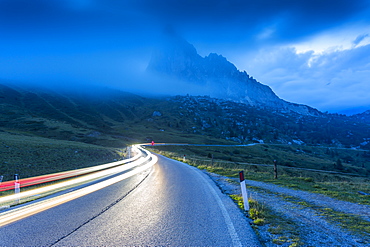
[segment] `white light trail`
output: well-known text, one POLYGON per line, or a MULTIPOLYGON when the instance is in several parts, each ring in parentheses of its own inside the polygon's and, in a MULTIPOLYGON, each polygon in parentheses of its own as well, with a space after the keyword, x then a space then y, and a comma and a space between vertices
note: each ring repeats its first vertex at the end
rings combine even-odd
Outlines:
MULTIPOLYGON (((146 150, 140 147, 136 147, 147 154, 146 158, 141 157, 137 160, 127 165, 116 167, 96 173, 79 178, 53 185, 20 193, 22 198, 63 188, 67 188, 77 184, 84 183, 97 179, 111 175, 120 173, 124 171, 131 170, 123 174, 89 186, 84 188, 45 200, 1 213, 0 216, 0 227, 18 220, 43 211, 61 204, 70 201, 98 190, 128 178, 144 171, 150 168, 157 162, 158 158, 146 150), (143 163, 148 162, 147 164, 140 166, 143 163)), ((12 201, 20 195, 12 195, 0 198, 0 204, 6 202, 12 201)))

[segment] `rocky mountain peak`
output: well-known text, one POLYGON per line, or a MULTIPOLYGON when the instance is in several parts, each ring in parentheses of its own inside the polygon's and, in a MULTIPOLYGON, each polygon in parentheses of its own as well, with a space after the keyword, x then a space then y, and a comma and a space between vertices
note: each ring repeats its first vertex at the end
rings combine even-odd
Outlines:
POLYGON ((244 71, 242 72, 237 69, 235 65, 230 62, 224 57, 215 53, 211 53, 205 57, 200 56, 196 51, 195 47, 179 36, 172 33, 164 38, 164 42, 158 49, 154 51, 147 69, 149 71, 179 79, 188 83, 202 86, 209 96, 222 99, 230 100, 251 105, 251 106, 272 108, 281 111, 291 111, 306 115, 318 115, 318 111, 307 106, 289 103, 281 99, 267 86, 262 84, 251 77, 244 71))
POLYGON ((163 41, 156 50, 153 51, 151 59, 149 64, 146 70, 153 72, 161 73, 178 77, 181 79, 191 79, 191 72, 199 63, 201 57, 196 51, 195 47, 182 38, 174 34, 168 34, 164 37, 163 41))

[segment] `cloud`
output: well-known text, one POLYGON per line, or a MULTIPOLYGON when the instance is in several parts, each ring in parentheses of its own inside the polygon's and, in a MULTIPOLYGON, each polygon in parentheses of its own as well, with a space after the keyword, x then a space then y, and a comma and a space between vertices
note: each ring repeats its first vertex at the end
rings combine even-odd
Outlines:
MULTIPOLYGON (((132 80, 138 76, 133 71, 141 72, 149 60, 151 50, 161 39, 160 31, 167 26, 171 26, 181 35, 195 45, 203 56, 211 52, 219 53, 225 56, 240 69, 244 70, 262 82, 272 86, 279 96, 295 102, 308 104, 323 110, 334 109, 334 101, 336 97, 342 106, 368 103, 361 88, 368 88, 364 84, 368 75, 369 53, 366 43, 369 38, 367 32, 361 31, 353 41, 351 50, 338 52, 324 53, 319 56, 311 51, 298 54, 293 48, 285 48, 289 45, 306 41, 328 30, 339 29, 360 23, 366 26, 370 24, 370 2, 366 0, 312 0, 308 1, 286 0, 211 0, 121 0, 0 0, 0 78, 26 80, 30 81, 41 80, 49 81, 68 80, 90 81, 115 85, 132 80), (345 102, 351 92, 357 99, 345 102)), ((146 77, 141 83, 148 81, 146 77)))
POLYGON ((318 55, 312 52, 301 53, 297 54, 296 50, 290 47, 268 50, 270 51, 262 50, 253 60, 246 62, 246 68, 248 72, 258 80, 272 87, 276 94, 284 99, 293 102, 306 104, 324 111, 337 111, 343 109, 355 108, 361 106, 370 106, 370 84, 367 82, 370 77, 370 44, 352 49, 332 52, 328 52, 318 55))
POLYGON ((368 37, 369 37, 369 34, 362 34, 358 36, 357 36, 355 40, 352 42, 353 46, 354 47, 358 46, 362 41, 368 37))
POLYGON ((52 1, 46 0, 1 0, 0 5, 0 20, 9 28, 14 28, 26 30, 30 28, 36 33, 40 30, 48 29, 49 33, 60 32, 67 34, 71 31, 75 36, 77 31, 85 34, 91 32, 116 32, 120 30, 128 34, 132 32, 137 34, 140 29, 146 31, 170 24, 186 36, 196 39, 205 39, 209 42, 221 43, 227 41, 227 43, 249 42, 254 45, 275 42, 289 42, 303 38, 326 29, 340 25, 348 21, 353 21, 366 15, 363 10, 369 7, 368 1, 364 0, 328 0, 324 1, 318 0, 305 1, 287 0, 283 1, 267 0, 247 0, 243 1, 237 0, 130 0, 123 1, 105 0, 56 0, 52 1))

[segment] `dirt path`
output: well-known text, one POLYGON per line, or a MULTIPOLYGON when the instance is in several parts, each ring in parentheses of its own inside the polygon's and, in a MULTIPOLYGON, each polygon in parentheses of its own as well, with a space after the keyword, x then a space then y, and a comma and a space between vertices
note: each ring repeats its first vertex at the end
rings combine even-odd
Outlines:
POLYGON ((262 182, 254 181, 250 180, 246 180, 247 185, 253 186, 265 189, 269 191, 299 198, 305 201, 318 206, 324 207, 331 208, 337 211, 341 211, 342 212, 359 216, 368 221, 370 221, 370 206, 343 201, 337 200, 321 194, 312 193, 298 190, 295 190, 275 185, 262 182))
MULTIPOLYGON (((323 216, 323 212, 327 212, 333 210, 337 212, 343 212, 352 216, 359 217, 366 221, 370 222, 370 207, 366 205, 362 205, 338 200, 322 195, 308 192, 295 190, 271 184, 256 181, 246 180, 247 185, 254 187, 248 189, 251 197, 269 208, 278 216, 293 222, 299 235, 301 246, 369 246, 370 242, 370 236, 355 234, 341 227, 338 222, 332 219, 329 221, 327 217, 323 216)), ((237 179, 233 179, 215 174, 208 173, 225 194, 240 194, 240 187, 237 179)), ((290 246, 291 242, 287 241, 285 243, 278 245, 272 241, 278 237, 270 233, 267 226, 256 227, 262 243, 268 246, 290 246)))

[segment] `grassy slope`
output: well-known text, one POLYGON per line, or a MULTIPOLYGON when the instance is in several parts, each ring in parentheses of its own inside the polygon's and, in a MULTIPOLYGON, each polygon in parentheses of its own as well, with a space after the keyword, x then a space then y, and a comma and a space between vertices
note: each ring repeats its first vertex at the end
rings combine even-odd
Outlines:
POLYGON ((4 175, 4 181, 13 179, 13 174, 19 174, 21 178, 29 177, 63 171, 81 168, 111 162, 122 157, 124 150, 103 147, 89 144, 70 141, 56 140, 45 138, 0 132, 0 175, 4 175))
MULTIPOLYGON (((87 144, 95 144, 89 146, 92 150, 96 148, 106 150, 102 147, 114 147, 123 148, 130 144, 154 141, 157 142, 182 143, 227 144, 236 144, 219 138, 208 128, 204 127, 203 120, 210 121, 205 114, 201 122, 202 115, 207 113, 209 107, 214 108, 217 114, 228 114, 233 117, 243 113, 241 106, 233 104, 225 108, 220 108, 216 103, 209 99, 204 100, 192 98, 175 101, 169 101, 162 99, 149 99, 134 95, 112 90, 99 90, 99 93, 89 92, 82 95, 75 92, 62 92, 43 89, 8 86, 0 85, 0 129, 4 134, 0 139, 4 146, 17 146, 15 137, 21 138, 17 143, 27 143, 26 149, 14 148, 11 153, 23 158, 9 160, 5 153, 9 152, 10 148, 2 148, 1 166, 0 173, 9 174, 16 172, 20 163, 46 163, 43 159, 53 164, 53 154, 48 154, 47 150, 53 150, 48 145, 36 146, 30 137, 41 137, 51 139, 50 143, 63 146, 62 150, 67 150, 68 146, 87 144), (45 150, 45 154, 27 156, 26 153, 33 153, 35 149, 45 150), (153 116, 154 111, 162 112, 160 116, 153 116), (5 164, 13 164, 9 172, 5 164), (10 132, 17 135, 4 135, 10 132)), ((182 154, 193 154, 202 159, 212 155, 216 159, 240 163, 249 163, 250 170, 262 170, 261 166, 257 168, 250 164, 266 164, 271 165, 273 160, 277 160, 280 166, 295 167, 328 170, 365 175, 369 173, 370 165, 369 152, 355 150, 287 145, 269 145, 265 144, 246 148, 231 147, 231 148, 189 147, 185 150, 174 150, 182 154), (333 166, 339 158, 344 164, 344 168, 340 170, 333 166)), ((218 128, 231 128, 228 118, 224 119, 220 115, 217 119, 218 128), (226 125, 222 125, 223 120, 226 125)), ((258 121, 258 112, 248 108, 249 120, 256 118, 256 122, 251 124, 258 126, 263 123, 258 121)), ((282 175, 293 176, 305 176, 302 171, 297 172, 284 168, 282 175)), ((327 175, 315 175, 315 179, 321 181, 327 175)), ((75 158, 66 152, 68 159, 75 158)), ((169 151, 176 147, 168 147, 169 151)), ((42 171, 41 166, 37 170, 42 171)))
POLYGON ((231 161, 235 163, 264 164, 272 165, 275 159, 281 167, 282 166, 304 168, 351 173, 355 173, 361 175, 366 175, 370 167, 370 163, 367 156, 367 151, 356 150, 352 149, 331 149, 319 147, 292 145, 261 144, 247 147, 211 147, 183 146, 169 146, 161 147, 161 150, 169 151, 197 156, 201 158, 208 158, 213 155, 214 159, 218 159, 226 161, 231 161), (338 159, 351 161, 344 162, 344 168, 340 170, 335 168, 334 165, 338 159))
MULTIPOLYGON (((246 178, 248 179, 273 183, 295 189, 309 191, 326 195, 343 200, 370 205, 370 196, 364 195, 359 195, 358 190, 370 194, 369 176, 356 176, 346 175, 345 171, 358 171, 357 175, 364 175, 362 169, 353 166, 349 164, 344 164, 344 169, 341 174, 333 174, 324 172, 320 172, 298 169, 294 167, 278 166, 278 179, 274 179, 272 160, 279 158, 286 158, 295 160, 300 163, 299 167, 312 169, 325 168, 325 166, 319 167, 316 162, 331 164, 336 157, 326 156, 321 152, 327 152, 320 147, 299 147, 309 152, 296 151, 299 146, 285 146, 267 145, 265 144, 248 147, 202 147, 180 146, 155 146, 156 152, 163 152, 173 158, 182 160, 184 153, 190 164, 215 173, 232 177, 238 177, 238 172, 242 170, 246 171, 246 178), (212 153, 214 157, 213 164, 211 159, 212 153), (271 153, 269 150, 275 150, 271 153)), ((357 153, 361 153, 363 151, 353 150, 346 150, 350 154, 357 157, 357 153)), ((338 155, 347 155, 347 153, 341 154, 339 151, 338 155)))

